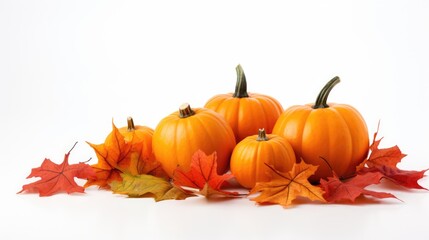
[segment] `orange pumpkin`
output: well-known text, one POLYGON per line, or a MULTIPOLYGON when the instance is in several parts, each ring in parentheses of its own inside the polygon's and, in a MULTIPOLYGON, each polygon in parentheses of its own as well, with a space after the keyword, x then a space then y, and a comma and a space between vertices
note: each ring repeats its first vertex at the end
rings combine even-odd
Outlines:
POLYGON ((132 142, 132 148, 129 153, 130 155, 130 161, 124 171, 134 175, 140 174, 144 172, 144 168, 147 161, 154 161, 155 158, 153 153, 152 146, 152 138, 154 130, 150 128, 145 126, 135 125, 133 120, 130 116, 127 119, 127 126, 119 128, 119 132, 124 138, 125 142, 132 142), (149 157, 143 161, 142 160, 143 157, 149 157))
POLYGON ((209 100, 204 106, 221 114, 231 126, 234 132, 237 142, 238 142, 248 136, 252 135, 258 131, 258 129, 264 128, 267 133, 271 133, 273 126, 283 110, 281 104, 275 99, 269 96, 255 93, 248 93, 246 78, 241 65, 236 66, 237 76, 237 80, 234 93, 216 95, 209 100))
POLYGON ((362 116, 356 109, 349 105, 343 104, 327 103, 327 99, 332 88, 340 81, 339 77, 335 77, 325 85, 318 95, 315 104, 310 104, 290 107, 282 113, 274 127, 273 132, 275 134, 283 136, 290 142, 298 159, 302 159, 307 163, 319 166, 317 173, 310 179, 317 182, 321 178, 332 176, 332 170, 340 177, 347 177, 353 175, 357 166, 367 157, 369 145, 369 138, 366 124, 362 116))
POLYGON ((185 171, 189 170, 192 156, 197 150, 201 150, 206 153, 210 154, 217 151, 217 172, 221 174, 225 173, 229 168, 229 162, 232 151, 236 144, 233 131, 221 115, 209 109, 203 108, 197 108, 191 109, 189 104, 183 104, 178 111, 171 114, 160 121, 154 132, 153 139, 153 147, 156 159, 162 164, 163 168, 171 178, 177 166, 183 167, 185 171))
POLYGON ((288 172, 296 161, 295 155, 292 147, 285 138, 272 134, 267 135, 264 129, 260 129, 258 135, 249 136, 237 144, 232 154, 230 163, 231 171, 239 184, 246 188, 253 188, 257 182, 265 182, 270 180, 272 173, 266 165, 266 164, 271 165, 276 169, 282 172, 288 172))

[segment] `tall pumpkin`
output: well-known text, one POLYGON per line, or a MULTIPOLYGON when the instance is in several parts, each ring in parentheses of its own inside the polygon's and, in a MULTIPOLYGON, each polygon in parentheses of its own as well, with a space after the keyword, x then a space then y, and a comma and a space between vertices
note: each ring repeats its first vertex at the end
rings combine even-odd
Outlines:
POLYGON ((190 166, 192 156, 198 149, 210 154, 217 151, 217 172, 220 174, 225 173, 229 168, 229 162, 232 151, 236 144, 234 134, 231 128, 221 115, 209 109, 203 108, 196 108, 192 109, 188 104, 183 104, 178 111, 173 113, 161 120, 155 129, 153 136, 153 148, 156 159, 162 164, 163 168, 171 178, 176 168, 180 166, 187 170, 190 166))
POLYGON ((274 97, 256 93, 247 93, 247 84, 245 75, 241 65, 236 66, 237 80, 234 93, 222 94, 217 95, 208 100, 205 107, 213 110, 221 114, 231 126, 234 132, 237 143, 248 136, 252 135, 260 129, 264 128, 267 133, 271 133, 274 125, 283 110, 282 106, 274 97))
POLYGON ((332 170, 340 177, 347 177, 354 174, 356 167, 367 157, 369 145, 369 138, 366 124, 362 116, 354 107, 344 104, 327 103, 327 99, 332 88, 340 81, 339 77, 335 77, 326 84, 317 97, 315 104, 293 106, 284 111, 274 126, 273 133, 285 137, 291 144, 294 150, 298 160, 302 159, 307 163, 319 166, 318 170, 312 180, 317 182, 321 178, 332 176, 332 170))

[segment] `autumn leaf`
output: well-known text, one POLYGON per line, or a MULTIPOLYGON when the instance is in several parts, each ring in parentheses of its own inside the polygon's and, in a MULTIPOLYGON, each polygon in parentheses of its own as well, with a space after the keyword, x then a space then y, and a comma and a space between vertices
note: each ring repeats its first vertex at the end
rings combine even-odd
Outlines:
POLYGON ((33 168, 30 174, 27 178, 36 177, 40 177, 41 179, 35 182, 23 186, 21 191, 17 193, 25 192, 32 193, 39 193, 39 196, 50 196, 60 192, 65 192, 69 194, 74 192, 83 193, 85 189, 77 184, 74 179, 75 178, 86 179, 95 177, 95 174, 92 168, 86 163, 70 164, 68 162, 69 155, 77 143, 76 143, 69 152, 65 154, 64 160, 61 164, 57 164, 46 158, 38 168, 33 168))
POLYGON ((122 194, 127 195, 130 197, 153 197, 157 201, 167 200, 171 199, 182 200, 193 195, 179 188, 172 185, 168 180, 150 175, 133 175, 122 173, 121 175, 122 181, 113 181, 110 185, 112 191, 117 194, 122 194))
POLYGON ((366 195, 371 196, 377 198, 396 198, 395 196, 389 193, 382 192, 378 192, 365 189, 368 186, 374 184, 379 184, 384 175, 379 172, 368 172, 368 173, 357 175, 349 180, 344 182, 339 179, 337 175, 330 177, 326 180, 321 178, 320 185, 324 192, 323 196, 329 203, 336 202, 341 202, 346 201, 355 202, 356 198, 362 195, 366 195))
POLYGON ((381 173, 387 179, 398 185, 408 188, 420 189, 429 190, 419 184, 418 181, 424 177, 425 172, 429 170, 427 169, 419 171, 409 170, 402 170, 398 168, 394 167, 384 166, 374 166, 369 168, 364 168, 359 171, 360 173, 377 172, 381 173))
POLYGON ((369 168, 370 167, 387 166, 391 167, 396 168, 398 163, 407 155, 403 154, 397 145, 394 146, 389 148, 379 148, 379 145, 382 139, 377 140, 378 130, 377 131, 374 135, 373 142, 370 147, 371 154, 366 162, 369 168))
POLYGON ((121 173, 128 173, 133 175, 146 174, 162 177, 166 177, 167 176, 163 170, 161 164, 153 158, 153 153, 146 150, 142 140, 135 136, 134 132, 131 133, 131 137, 127 140, 121 133, 119 129, 112 123, 112 132, 108 135, 103 144, 96 144, 88 143, 94 150, 98 160, 97 164, 92 165, 92 167, 96 173, 96 178, 88 181, 85 185, 85 187, 96 185, 102 188, 110 188, 109 184, 114 181, 121 181, 121 173))
POLYGON ((397 145, 389 148, 379 148, 380 143, 382 139, 377 140, 378 128, 377 131, 374 135, 373 142, 370 147, 371 152, 367 160, 364 161, 361 165, 357 167, 357 173, 366 173, 371 172, 373 173, 378 172, 382 174, 385 178, 390 180, 394 183, 407 188, 422 189, 428 190, 417 183, 418 181, 425 176, 424 173, 429 170, 427 169, 419 171, 409 170, 403 170, 398 168, 397 165, 405 156, 397 145))
POLYGON ((173 182, 176 186, 192 188, 196 194, 202 195, 208 198, 216 196, 231 197, 238 197, 240 193, 234 192, 225 191, 221 189, 227 182, 229 180, 233 178, 233 174, 229 174, 217 175, 217 156, 215 152, 208 156, 203 152, 204 151, 199 150, 192 156, 191 164, 189 171, 184 171, 180 166, 175 170, 173 178, 173 182))
POLYGON ((277 170, 273 167, 269 165, 265 165, 273 172, 271 181, 267 182, 257 182, 254 188, 250 190, 250 194, 254 194, 258 192, 261 192, 260 196, 250 199, 258 203, 270 203, 279 204, 285 207, 289 206, 298 197, 304 197, 314 201, 325 202, 322 189, 317 186, 313 186, 307 179, 316 172, 317 166, 307 164, 302 161, 299 163, 295 163, 291 170, 285 173, 277 170))

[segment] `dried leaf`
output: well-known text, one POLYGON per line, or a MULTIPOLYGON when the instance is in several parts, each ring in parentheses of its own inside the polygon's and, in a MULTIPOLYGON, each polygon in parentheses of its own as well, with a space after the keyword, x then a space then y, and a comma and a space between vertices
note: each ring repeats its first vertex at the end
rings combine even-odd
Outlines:
POLYGON ((250 199, 259 203, 270 203, 279 204, 285 207, 291 205, 294 200, 298 197, 304 197, 314 201, 325 202, 322 189, 317 186, 313 186, 307 179, 316 172, 318 166, 309 165, 302 161, 302 162, 294 164, 293 168, 288 172, 284 173, 274 169, 274 167, 267 165, 274 174, 272 180, 269 182, 257 182, 254 188, 250 190, 250 194, 261 192, 260 196, 250 199))
POLYGON ((368 186, 374 184, 379 184, 384 175, 378 172, 373 173, 367 173, 355 176, 347 181, 343 182, 335 175, 335 173, 333 177, 328 177, 328 180, 321 179, 320 184, 322 188, 325 192, 322 196, 329 202, 341 202, 346 201, 355 202, 356 198, 362 195, 368 195, 377 198, 396 198, 395 196, 389 193, 382 192, 378 192, 365 189, 368 186))
POLYGON ((75 177, 82 179, 94 178, 95 174, 92 168, 87 163, 69 164, 68 159, 71 152, 76 144, 75 144, 71 150, 65 155, 63 162, 61 164, 57 164, 48 159, 44 160, 40 167, 36 168, 33 168, 30 174, 27 178, 36 177, 40 177, 41 179, 35 182, 23 186, 22 190, 18 193, 26 192, 33 193, 39 193, 39 196, 50 196, 59 192, 65 192, 69 194, 76 192, 83 193, 85 189, 77 184, 74 179, 75 177))
POLYGON ((150 175, 133 175, 122 173, 121 175, 122 181, 113 181, 110 185, 111 189, 114 193, 127 195, 130 197, 153 197, 157 201, 167 200, 171 199, 182 200, 193 195, 181 189, 174 186, 168 181, 166 179, 157 177, 150 175))
POLYGON ((240 195, 236 192, 225 191, 221 189, 227 182, 229 180, 233 178, 233 175, 229 174, 217 175, 217 156, 215 152, 208 156, 202 151, 198 150, 193 156, 191 161, 190 170, 186 172, 180 167, 175 170, 173 178, 173 183, 178 186, 192 188, 196 194, 202 195, 208 198, 216 196, 235 197, 240 195))

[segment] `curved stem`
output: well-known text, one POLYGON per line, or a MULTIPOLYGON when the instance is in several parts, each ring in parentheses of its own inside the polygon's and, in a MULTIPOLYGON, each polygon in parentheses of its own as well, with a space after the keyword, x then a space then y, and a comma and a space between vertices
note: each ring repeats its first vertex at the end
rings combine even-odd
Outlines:
POLYGON ((340 78, 337 76, 336 76, 327 83, 322 89, 319 94, 313 107, 313 109, 326 108, 330 107, 329 106, 327 103, 327 99, 330 93, 334 86, 340 82, 340 78))
POLYGON ((182 104, 179 108, 179 114, 180 118, 186 118, 195 114, 195 112, 193 111, 188 103, 186 103, 182 104))
POLYGON ((266 133, 265 129, 261 128, 263 129, 259 129, 258 136, 256 140, 259 141, 267 141, 269 140, 267 136, 266 137, 266 133))
POLYGON ((243 70, 240 64, 236 67, 237 76, 237 80, 235 88, 235 93, 234 91, 233 97, 240 98, 250 97, 249 96, 247 92, 247 84, 245 75, 243 70))
POLYGON ((127 130, 130 132, 135 130, 135 127, 134 122, 132 117, 128 117, 127 120, 127 130))

